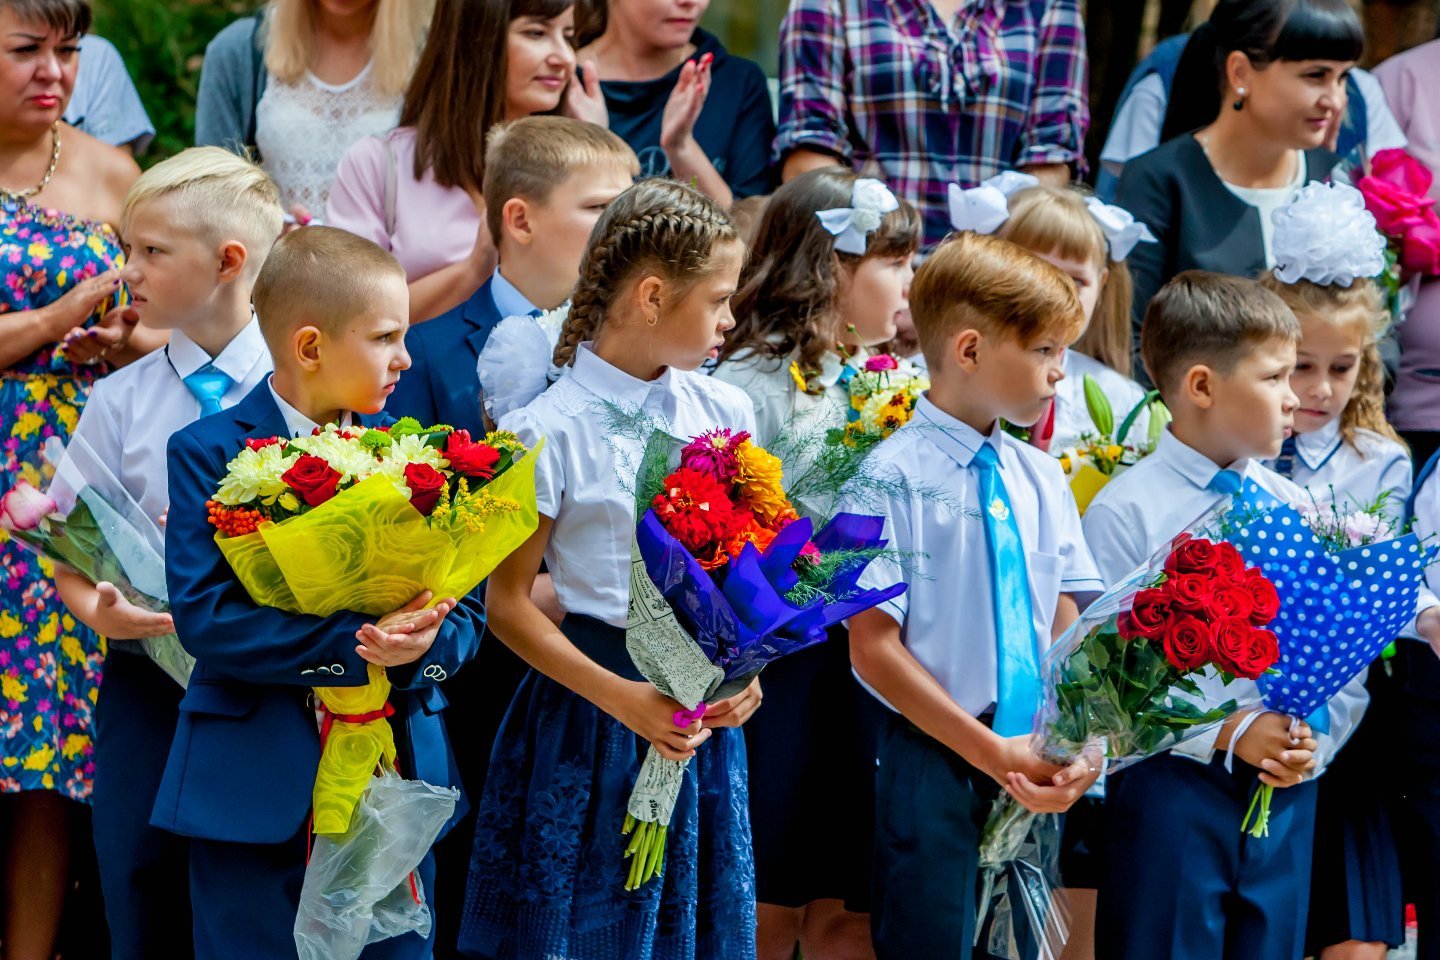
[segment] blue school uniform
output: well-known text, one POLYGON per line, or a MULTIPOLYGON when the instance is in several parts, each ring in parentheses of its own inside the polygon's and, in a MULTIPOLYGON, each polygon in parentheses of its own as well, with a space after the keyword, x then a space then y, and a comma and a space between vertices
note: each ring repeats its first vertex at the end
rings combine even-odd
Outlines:
POLYGON ((481 389, 476 372, 478 357, 494 328, 505 316, 497 306, 494 291, 498 271, 463 303, 432 319, 410 326, 406 336, 406 347, 411 359, 411 367, 403 373, 387 404, 387 413, 396 417, 411 416, 425 425, 444 424, 467 430, 477 439, 485 433, 481 404, 481 389))
MULTIPOLYGON (((535 670, 528 671, 501 726, 479 810, 460 949, 492 960, 727 960, 754 956, 756 907, 750 837, 744 738, 738 728, 717 729, 689 763, 669 831, 661 876, 627 893, 622 830, 627 801, 649 744, 582 697, 535 670)), ((607 404, 641 412, 676 437, 688 438, 719 426, 754 431, 754 415, 749 399, 737 389, 697 373, 670 370, 648 383, 612 367, 583 344, 559 381, 531 404, 504 417, 500 425, 532 444, 547 439, 535 471, 539 512, 554 520, 544 559, 566 616, 561 629, 581 650, 611 671, 638 680, 624 648, 635 496, 628 488, 646 439, 611 431, 607 404)))
MULTIPOLYGON (((1241 825, 1258 784, 1256 769, 1236 758, 1230 771, 1215 746, 1218 726, 1158 756, 1149 758, 1107 779, 1105 857, 1097 906, 1096 953, 1110 960, 1153 960, 1156 956, 1192 960, 1293 960, 1303 955, 1317 790, 1313 780, 1274 792, 1268 837, 1255 839, 1242 832, 1241 825)), ((1154 453, 1104 487, 1086 512, 1083 529, 1107 582, 1124 578, 1221 496, 1214 484, 1222 468, 1166 431, 1154 453)), ((1367 700, 1362 682, 1353 681, 1330 701, 1331 734, 1318 734, 1317 764, 1321 770, 1358 724, 1367 700)), ((1242 461, 1229 468, 1287 502, 1301 502, 1304 494, 1292 483, 1253 461, 1242 461)), ((1237 680, 1228 687, 1203 679, 1200 685, 1214 701, 1254 696, 1252 681, 1237 680)))
MULTIPOLYGON (((197 421, 171 437, 168 451, 170 508, 166 534, 167 581, 178 634, 198 663, 180 707, 180 717, 151 821, 156 826, 191 838, 191 889, 199 957, 242 958, 294 956, 293 927, 304 866, 311 798, 321 746, 309 689, 315 685, 357 686, 366 682, 366 663, 356 652, 355 631, 375 618, 345 611, 323 618, 256 606, 235 577, 213 539, 204 509, 228 463, 247 437, 292 436, 306 428, 305 418, 279 400, 266 380, 232 409, 197 421)), ((473 656, 485 615, 474 594, 463 599, 441 626, 430 649, 417 662, 388 669, 399 769, 407 776, 442 786, 460 785, 439 714, 447 702, 439 684, 473 656)), ((425 957, 431 952, 427 941, 412 933, 368 947, 364 957, 425 957)), ((365 426, 381 425, 385 418, 360 417, 365 426)))
MULTIPOLYGON (((1440 659, 1424 644, 1400 643, 1398 659, 1405 675, 1400 720, 1406 733, 1406 763, 1401 766, 1400 788, 1404 791, 1408 820, 1399 831, 1408 840, 1401 853, 1407 864, 1406 880, 1411 900, 1415 904, 1419 929, 1418 960, 1440 960, 1440 659)), ((1414 524, 1414 532, 1430 545, 1440 533, 1440 480, 1436 480, 1440 453, 1432 455, 1417 477, 1406 512, 1414 524)), ((1426 571, 1428 587, 1440 591, 1440 568, 1432 564, 1426 571)))
MULTIPOLYGON (((1013 720, 1001 690, 1008 689, 1022 655, 1037 660, 1050 639, 1061 593, 1090 597, 1102 585, 1083 538, 1075 502, 1057 460, 995 428, 987 437, 935 406, 926 394, 917 403, 914 418, 871 453, 866 467, 888 488, 882 494, 866 491, 846 499, 843 510, 884 515, 888 546, 912 558, 917 567, 906 593, 877 607, 898 622, 906 649, 962 709, 1010 736, 1028 728, 1037 700, 1013 720), (1012 523, 1019 542, 997 562, 991 560, 991 518, 998 524, 1012 523), (999 652, 1005 631, 1019 627, 1031 649, 999 652), (1026 610, 1031 614, 1026 625, 1001 620, 998 606, 1026 610), (997 473, 1008 503, 984 493, 997 473), (1025 583, 1011 579, 1020 566, 1025 583), (1028 599, 1014 592, 1028 588, 1028 599)), ((920 730, 890 706, 878 739, 872 935, 880 959, 984 956, 975 949, 979 840, 999 786, 987 775, 920 730)), ((878 563, 861 574, 860 587, 881 587, 894 570, 878 563)))
MULTIPOLYGON (((95 712, 95 788, 92 800, 92 826, 113 960, 144 960, 159 956, 180 960, 192 952, 188 892, 188 847, 185 840, 148 824, 176 726, 183 688, 151 661, 135 641, 111 640, 95 712)), ((49 492, 68 514, 79 491, 88 485, 117 504, 128 497, 154 526, 169 505, 164 449, 171 433, 202 416, 202 405, 185 380, 217 372, 215 404, 232 407, 269 374, 271 359, 254 318, 213 359, 180 329, 171 332, 169 344, 96 383, 49 492)))

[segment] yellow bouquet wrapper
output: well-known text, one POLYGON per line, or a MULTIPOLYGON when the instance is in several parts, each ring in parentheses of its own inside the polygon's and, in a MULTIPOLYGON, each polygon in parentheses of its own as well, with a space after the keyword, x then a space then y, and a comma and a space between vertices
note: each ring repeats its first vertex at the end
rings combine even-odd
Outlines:
MULTIPOLYGON (((464 596, 488 576, 500 562, 532 535, 539 525, 533 472, 543 440, 483 489, 489 496, 518 503, 518 509, 489 515, 482 530, 432 526, 388 476, 374 474, 307 513, 276 523, 264 523, 253 533, 237 537, 216 536, 216 542, 241 584, 257 604, 322 617, 346 610, 377 617, 395 611, 428 588, 436 600, 464 596)), ((383 718, 356 724, 337 718, 383 712, 392 688, 382 668, 369 665, 369 681, 360 687, 316 687, 317 697, 336 718, 324 746, 314 788, 314 829, 317 834, 343 834, 380 758, 394 761, 395 747, 389 724, 383 718)))
POLYGON ((1070 470, 1068 474, 1070 486, 1080 513, 1083 516, 1092 500, 1112 478, 1099 470, 1092 463, 1084 462, 1070 470))

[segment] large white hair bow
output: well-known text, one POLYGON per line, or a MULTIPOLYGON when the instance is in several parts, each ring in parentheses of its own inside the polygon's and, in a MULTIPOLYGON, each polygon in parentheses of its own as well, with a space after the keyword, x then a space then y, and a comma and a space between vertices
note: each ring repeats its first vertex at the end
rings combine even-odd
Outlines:
POLYGON ((1273 213, 1272 251, 1276 264, 1274 275, 1284 283, 1291 284, 1303 279, 1321 285, 1337 284, 1348 287, 1355 279, 1379 276, 1385 269, 1385 241, 1359 190, 1347 184, 1311 182, 1302 188, 1291 202, 1273 213))
POLYGON ((1124 261, 1139 242, 1158 242, 1146 224, 1135 219, 1130 212, 1119 206, 1106 203, 1093 196, 1085 198, 1087 207, 1105 235, 1108 247, 1109 258, 1113 261, 1124 261))
POLYGON ((836 250, 862 257, 866 251, 868 235, 878 229, 885 215, 899 208, 899 201, 884 182, 871 178, 860 178, 855 181, 849 207, 818 211, 816 215, 826 230, 835 237, 834 244, 836 250))
POLYGON ((496 423, 508 412, 527 405, 561 375, 561 371, 553 366, 552 357, 570 307, 568 301, 556 309, 542 313, 539 317, 526 315, 505 317, 492 331, 477 360, 476 372, 483 391, 482 402, 485 413, 496 423))
POLYGON ((967 230, 983 234, 993 234, 1009 219, 1008 198, 1016 192, 1038 185, 1040 181, 1034 176, 1014 171, 1006 171, 983 181, 978 187, 963 189, 957 184, 951 183, 948 188, 948 203, 952 227, 959 232, 967 230))

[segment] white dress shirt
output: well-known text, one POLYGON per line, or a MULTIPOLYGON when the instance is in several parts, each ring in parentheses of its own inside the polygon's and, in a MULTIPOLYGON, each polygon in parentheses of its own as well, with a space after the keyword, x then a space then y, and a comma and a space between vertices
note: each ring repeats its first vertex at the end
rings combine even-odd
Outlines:
MULTIPOLYGON (((1175 536, 1213 506, 1221 496, 1208 487, 1222 467, 1178 439, 1167 429, 1153 453, 1106 485, 1094 499, 1083 518, 1084 533, 1106 583, 1117 583, 1138 568, 1175 536)), ((1315 735, 1318 743, 1316 777, 1349 737, 1363 714, 1368 701, 1363 671, 1330 700, 1331 733, 1315 735)), ((1295 484, 1256 461, 1246 459, 1228 467, 1284 502, 1295 504, 1303 502, 1306 496, 1295 484)), ((1254 681, 1238 679, 1226 686, 1216 677, 1197 681, 1212 707, 1231 699, 1255 701, 1258 695, 1254 681)), ((1172 748, 1174 752, 1207 763, 1213 758, 1219 724, 1172 748)))
POLYGON ((490 289, 491 296, 502 319, 514 316, 528 316, 537 308, 516 286, 503 276, 501 270, 498 266, 492 274, 490 289))
MULTIPOLYGON (((867 482, 865 491, 844 498, 847 512, 884 515, 888 548, 900 551, 915 565, 907 591, 878 607, 901 625, 901 642, 961 708, 978 717, 997 702, 997 664, 991 564, 978 490, 979 472, 972 459, 984 443, 993 446, 1025 553, 1034 630, 1039 654, 1049 647, 1059 596, 1064 592, 1088 598, 1103 586, 1083 537, 1077 508, 1062 470, 1055 459, 995 428, 987 437, 936 407, 925 394, 919 399, 913 419, 874 449, 866 463, 867 472, 888 481, 883 493, 867 482)), ((858 581, 862 587, 884 588, 905 572, 879 560, 868 566, 858 581)))
POLYGON ((172 330, 168 344, 96 382, 50 489, 62 512, 72 509, 76 493, 89 483, 108 496, 115 494, 105 478, 96 476, 103 468, 151 520, 158 520, 168 507, 167 447, 170 435, 201 417, 200 404, 182 380, 210 362, 234 381, 221 398, 222 409, 241 401, 271 371, 271 359, 254 317, 214 359, 181 330, 172 330))
MULTIPOLYGON (((317 423, 284 399, 275 389, 272 378, 267 381, 267 386, 275 403, 279 409, 286 424, 288 433, 291 438, 309 436, 324 425, 317 423)), ((353 415, 348 411, 344 411, 338 424, 342 427, 349 427, 353 421, 353 415)))
MULTIPOLYGON (((1116 431, 1133 408, 1144 399, 1146 392, 1137 382, 1117 372, 1100 361, 1072 349, 1067 349, 1062 359, 1064 378, 1056 384, 1055 424, 1049 449, 1057 457, 1063 449, 1075 446, 1083 433, 1097 433, 1086 403, 1083 382, 1087 374, 1095 379, 1110 402, 1116 431)), ((1141 411, 1126 438, 1128 442, 1138 443, 1146 437, 1149 425, 1149 411, 1141 411)))
POLYGON ((1395 441, 1368 430, 1357 430, 1354 445, 1343 442, 1338 417, 1321 430, 1297 435, 1292 479, 1323 507, 1336 499, 1346 511, 1374 502, 1382 493, 1387 494, 1385 513, 1397 521, 1402 520, 1412 484, 1412 464, 1407 450, 1395 441))
POLYGON ((635 527, 635 495, 633 485, 644 450, 645 438, 617 435, 608 428, 607 403, 627 412, 639 410, 682 441, 718 427, 755 432, 754 410, 749 398, 737 388, 700 373, 667 369, 656 381, 640 381, 602 359, 583 343, 559 380, 527 406, 503 416, 499 427, 516 433, 528 446, 547 439, 535 468, 538 511, 554 521, 545 556, 560 605, 567 612, 591 616, 617 627, 626 626, 632 541, 635 527))

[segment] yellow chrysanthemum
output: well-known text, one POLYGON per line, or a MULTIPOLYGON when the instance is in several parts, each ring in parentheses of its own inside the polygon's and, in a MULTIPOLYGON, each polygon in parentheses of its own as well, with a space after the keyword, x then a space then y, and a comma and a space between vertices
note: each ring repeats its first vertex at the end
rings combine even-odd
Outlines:
POLYGON ((217 502, 230 506, 246 504, 260 499, 276 497, 287 490, 289 486, 280 478, 298 459, 298 454, 286 456, 281 445, 273 444, 259 449, 244 448, 227 465, 227 473, 214 497, 217 502))
POLYGON ((0 676, 0 694, 5 700, 19 703, 24 702, 28 699, 28 685, 24 683, 16 676, 6 674, 0 676))
POLYGON ((783 465, 778 458, 747 440, 739 444, 736 450, 737 475, 736 479, 743 499, 763 524, 771 524, 783 513, 792 509, 782 487, 783 465))

